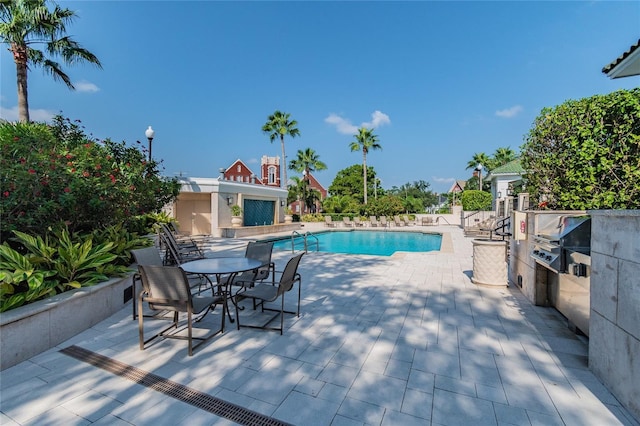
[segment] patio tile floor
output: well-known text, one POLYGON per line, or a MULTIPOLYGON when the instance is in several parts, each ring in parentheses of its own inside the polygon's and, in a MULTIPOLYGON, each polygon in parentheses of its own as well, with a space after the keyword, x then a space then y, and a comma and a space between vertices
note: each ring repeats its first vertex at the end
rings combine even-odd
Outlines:
MULTIPOLYGON (((399 253, 391 257, 353 256, 309 252, 302 260, 303 292, 302 317, 287 316, 285 333, 236 328, 228 322, 226 331, 187 357, 185 341, 162 340, 142 351, 138 349, 137 322, 132 321, 128 307, 63 344, 18 365, 0 372, 0 424, 5 425, 55 424, 92 425, 225 425, 233 422, 58 352, 72 344, 273 418, 296 425, 539 425, 640 425, 587 368, 587 342, 569 331, 563 318, 555 309, 532 306, 517 288, 492 289, 474 286, 470 281, 472 266, 472 243, 458 227, 432 227, 428 230, 450 233, 454 252, 422 253, 399 253)), ((243 254, 245 240, 214 241, 210 255, 243 254)), ((273 252, 278 268, 283 267, 291 252, 273 252)), ((214 313, 200 324, 216 323, 221 315, 214 313)))

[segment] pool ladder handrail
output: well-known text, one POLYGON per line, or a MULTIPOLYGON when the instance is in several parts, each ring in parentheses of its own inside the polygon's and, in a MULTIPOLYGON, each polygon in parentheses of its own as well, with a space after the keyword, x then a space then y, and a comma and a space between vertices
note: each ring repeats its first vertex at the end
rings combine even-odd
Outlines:
POLYGON ((308 231, 303 234, 301 234, 297 231, 293 230, 291 235, 292 245, 292 253, 296 252, 295 251, 295 241, 296 235, 301 238, 303 238, 304 244, 304 250, 306 254, 308 251, 308 237, 312 237, 315 239, 316 247, 316 251, 319 251, 319 240, 316 235, 308 231))

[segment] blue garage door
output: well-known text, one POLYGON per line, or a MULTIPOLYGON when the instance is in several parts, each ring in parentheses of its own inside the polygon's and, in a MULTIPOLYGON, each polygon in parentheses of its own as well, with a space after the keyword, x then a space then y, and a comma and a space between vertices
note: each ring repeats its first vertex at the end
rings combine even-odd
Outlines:
POLYGON ((254 226, 271 225, 274 223, 275 205, 275 201, 253 200, 244 200, 244 222, 243 226, 254 226))

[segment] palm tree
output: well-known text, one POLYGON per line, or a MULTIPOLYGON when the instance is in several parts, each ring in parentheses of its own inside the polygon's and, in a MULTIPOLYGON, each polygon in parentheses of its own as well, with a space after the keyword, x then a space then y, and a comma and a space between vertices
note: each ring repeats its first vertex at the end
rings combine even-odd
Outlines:
POLYGON ((477 165, 482 165, 485 170, 491 170, 492 160, 488 155, 483 152, 479 153, 475 153, 472 158, 467 164, 466 169, 476 169, 477 165))
POLYGON ((307 148, 304 150, 298 150, 296 159, 290 161, 288 169, 303 173, 303 179, 308 181, 310 172, 317 171, 326 170, 327 168, 326 164, 319 160, 319 156, 312 148, 307 148))
POLYGON ((9 45, 9 49, 13 55, 16 66, 19 121, 24 122, 29 122, 29 115, 27 81, 27 73, 31 66, 40 67, 55 79, 63 81, 71 91, 75 89, 69 77, 63 71, 60 64, 52 58, 60 57, 65 64, 71 65, 81 62, 87 62, 102 68, 101 63, 95 55, 83 48, 75 41, 66 35, 66 25, 71 22, 76 16, 75 12, 68 9, 63 9, 54 3, 54 10, 49 10, 46 5, 46 0, 0 0, 0 38, 2 43, 9 45), (35 44, 44 44, 44 51, 34 48, 35 44))
POLYGON ((354 135, 357 140, 350 143, 350 148, 352 152, 362 150, 363 156, 363 169, 364 191, 364 204, 367 205, 367 173, 366 158, 369 150, 383 149, 379 143, 377 135, 373 134, 373 129, 368 129, 363 127, 358 129, 358 134, 354 135))
POLYGON ((281 167, 283 172, 283 179, 280 186, 285 188, 287 184, 286 165, 286 160, 284 138, 285 134, 291 136, 292 138, 300 135, 300 133, 296 126, 298 124, 296 120, 290 120, 290 114, 276 110, 272 115, 268 116, 267 122, 263 125, 262 130, 264 133, 269 134, 271 144, 276 138, 280 138, 282 153, 282 163, 285 167, 281 167))
POLYGON ((311 208, 317 201, 321 201, 321 195, 320 191, 314 189, 309 186, 308 180, 303 180, 296 176, 292 177, 292 185, 289 186, 288 191, 288 201, 292 202, 297 200, 302 202, 303 207, 301 210, 301 214, 303 214, 311 208))
POLYGON ((499 167, 515 159, 517 154, 509 147, 500 147, 502 148, 497 148, 493 155, 494 164, 494 168, 499 167))

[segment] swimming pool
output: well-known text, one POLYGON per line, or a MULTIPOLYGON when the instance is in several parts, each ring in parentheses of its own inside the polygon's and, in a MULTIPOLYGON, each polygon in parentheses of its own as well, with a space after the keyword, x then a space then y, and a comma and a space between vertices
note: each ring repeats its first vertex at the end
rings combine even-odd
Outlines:
MULTIPOLYGON (((437 234, 418 232, 370 231, 362 231, 353 230, 349 231, 327 231, 312 234, 308 239, 308 248, 310 252, 316 250, 316 241, 314 235, 318 240, 318 251, 325 252, 351 254, 363 254, 389 256, 397 251, 418 252, 436 251, 440 250, 442 236, 437 234)), ((285 250, 291 250, 291 237, 274 240, 274 249, 285 250)), ((303 238, 297 237, 295 244, 296 251, 304 248, 303 238)))

